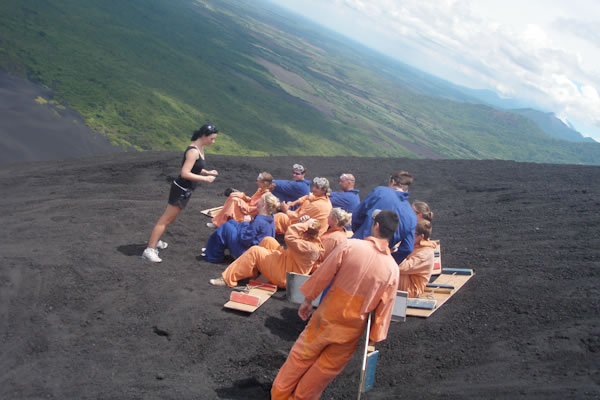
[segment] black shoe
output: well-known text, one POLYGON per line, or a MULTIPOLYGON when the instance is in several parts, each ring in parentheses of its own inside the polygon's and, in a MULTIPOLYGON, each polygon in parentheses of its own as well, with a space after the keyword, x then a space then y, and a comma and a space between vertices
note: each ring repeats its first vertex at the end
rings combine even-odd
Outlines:
POLYGON ((227 188, 226 190, 225 188, 224 195, 225 197, 229 197, 230 194, 234 192, 240 192, 239 190, 232 188, 227 188))

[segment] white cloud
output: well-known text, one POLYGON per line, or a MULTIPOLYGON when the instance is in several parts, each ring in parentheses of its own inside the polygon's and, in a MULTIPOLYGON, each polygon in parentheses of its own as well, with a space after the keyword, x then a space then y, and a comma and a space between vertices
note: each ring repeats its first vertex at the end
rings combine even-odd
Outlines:
POLYGON ((484 88, 498 91, 505 96, 515 96, 570 120, 576 120, 592 132, 586 132, 600 141, 600 9, 595 0, 530 0, 526 2, 519 0, 453 0, 424 1, 420 0, 274 0, 280 4, 289 7, 327 26, 401 60, 441 77, 472 88, 484 88))

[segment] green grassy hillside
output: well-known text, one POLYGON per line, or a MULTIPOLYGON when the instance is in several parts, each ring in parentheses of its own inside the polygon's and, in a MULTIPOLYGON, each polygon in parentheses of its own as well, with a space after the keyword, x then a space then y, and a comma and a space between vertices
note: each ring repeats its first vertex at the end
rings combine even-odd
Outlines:
POLYGON ((36 0, 6 0, 0 3, 0 68, 50 87, 56 93, 52 103, 68 105, 81 113, 89 126, 103 133, 116 143, 142 149, 179 149, 185 146, 193 129, 208 121, 217 125, 223 133, 211 151, 226 154, 263 155, 287 155, 291 154, 466 158, 495 158, 545 162, 600 163, 600 146, 592 144, 572 144, 550 138, 526 118, 487 107, 443 99, 457 97, 445 93, 438 80, 428 79, 421 73, 286 13, 262 1, 180 0, 63 0, 59 2, 36 0))

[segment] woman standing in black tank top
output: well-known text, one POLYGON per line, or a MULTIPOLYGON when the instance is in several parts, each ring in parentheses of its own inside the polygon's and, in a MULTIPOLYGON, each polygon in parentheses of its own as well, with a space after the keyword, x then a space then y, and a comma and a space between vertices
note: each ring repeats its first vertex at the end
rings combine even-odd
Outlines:
POLYGON ((204 147, 212 145, 217 137, 218 129, 213 125, 203 125, 201 128, 194 132, 191 138, 192 142, 185 151, 179 176, 172 182, 169 197, 167 208, 157 222, 153 229, 148 242, 147 247, 144 251, 142 258, 155 263, 163 261, 158 255, 158 250, 166 249, 167 243, 160 240, 168 225, 174 221, 181 211, 186 206, 193 191, 199 182, 205 182, 209 183, 213 182, 218 174, 216 170, 208 170, 204 169, 205 154, 204 153, 204 147))

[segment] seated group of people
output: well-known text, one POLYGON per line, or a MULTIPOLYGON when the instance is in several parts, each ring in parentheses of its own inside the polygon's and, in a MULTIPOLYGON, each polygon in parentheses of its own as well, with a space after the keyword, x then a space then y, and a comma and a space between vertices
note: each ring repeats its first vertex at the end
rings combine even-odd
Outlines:
POLYGON ((235 287, 242 279, 255 279, 261 274, 280 288, 286 288, 286 273, 312 274, 334 249, 349 238, 365 239, 370 236, 374 210, 393 210, 399 217, 398 229, 388 243, 394 258, 399 265, 400 277, 398 289, 407 291, 410 298, 421 295, 432 274, 435 243, 430 240, 433 214, 426 203, 417 200, 411 205, 408 201, 408 187, 414 178, 404 171, 398 171, 391 176, 388 186, 377 186, 361 203, 358 190, 354 188, 356 178, 351 174, 341 174, 339 182, 340 191, 331 193, 329 182, 326 178, 317 177, 310 181, 305 179, 306 170, 301 164, 293 164, 293 180, 276 180, 267 172, 261 172, 257 178, 257 190, 251 197, 240 191, 231 191, 222 209, 207 225, 217 229, 210 237, 202 254, 208 262, 223 263, 226 248, 235 259, 218 278, 209 280, 212 285, 235 287), (285 246, 276 240, 277 235, 283 235, 285 246))

